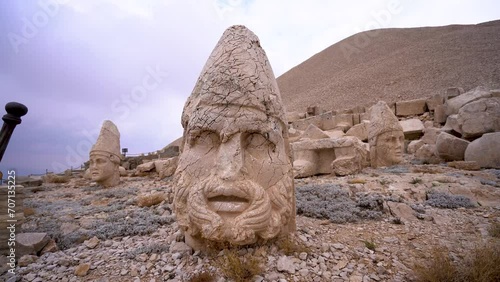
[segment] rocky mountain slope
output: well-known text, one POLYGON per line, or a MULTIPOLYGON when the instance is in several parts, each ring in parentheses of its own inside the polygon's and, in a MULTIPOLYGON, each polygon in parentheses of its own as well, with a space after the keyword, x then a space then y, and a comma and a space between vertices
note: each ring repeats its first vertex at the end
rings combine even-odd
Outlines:
POLYGON ((282 97, 288 111, 304 112, 306 106, 318 105, 324 110, 339 110, 374 104, 378 99, 390 103, 398 101, 429 97, 443 91, 448 87, 461 87, 466 91, 479 85, 495 88, 500 87, 500 31, 500 20, 473 25, 453 25, 441 27, 431 27, 375 30, 359 33, 343 40, 320 52, 277 78, 282 97))

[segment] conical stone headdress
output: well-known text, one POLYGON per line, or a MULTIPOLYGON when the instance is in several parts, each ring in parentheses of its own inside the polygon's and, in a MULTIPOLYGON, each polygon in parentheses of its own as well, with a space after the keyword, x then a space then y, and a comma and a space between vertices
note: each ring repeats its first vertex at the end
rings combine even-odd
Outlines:
POLYGON ((227 106, 235 106, 253 110, 257 110, 277 119, 285 125, 285 113, 276 80, 265 52, 261 47, 258 37, 243 25, 236 25, 228 28, 224 33, 212 52, 203 69, 191 95, 186 102, 182 116, 182 124, 185 129, 188 123, 205 119, 213 112, 217 112, 220 117, 232 114, 234 109, 227 106), (216 109, 211 111, 204 106, 209 106, 216 109))
POLYGON ((383 133, 398 130, 402 131, 403 130, 397 118, 388 106, 384 101, 380 101, 372 107, 370 115, 370 121, 368 129, 368 136, 370 144, 376 141, 376 137, 383 133))
POLYGON ((120 148, 120 134, 115 124, 112 121, 106 120, 103 123, 99 136, 96 142, 91 149, 90 154, 99 154, 114 155, 120 159, 122 158, 120 148))

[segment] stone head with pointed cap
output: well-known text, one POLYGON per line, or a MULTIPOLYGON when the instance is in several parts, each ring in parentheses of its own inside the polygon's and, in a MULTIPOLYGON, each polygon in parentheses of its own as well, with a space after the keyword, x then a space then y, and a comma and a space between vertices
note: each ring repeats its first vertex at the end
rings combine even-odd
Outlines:
POLYGON ((295 198, 291 157, 285 113, 276 81, 267 57, 256 35, 244 26, 232 26, 225 31, 205 65, 191 95, 186 102, 182 115, 183 139, 178 167, 175 174, 176 184, 174 206, 178 223, 185 234, 187 243, 196 249, 207 241, 226 242, 236 245, 245 245, 272 238, 295 230, 295 198))
POLYGON ((388 166, 400 163, 402 161, 402 157, 404 142, 404 137, 403 130, 397 118, 385 102, 380 101, 372 107, 370 115, 370 123, 368 129, 368 136, 370 147, 370 158, 371 166, 376 168, 377 167, 388 166))
POLYGON ((118 185, 120 179, 119 168, 121 158, 120 147, 120 134, 116 126, 113 122, 106 120, 103 124, 97 141, 93 146, 90 152, 90 171, 92 180, 105 187, 110 187, 118 185))

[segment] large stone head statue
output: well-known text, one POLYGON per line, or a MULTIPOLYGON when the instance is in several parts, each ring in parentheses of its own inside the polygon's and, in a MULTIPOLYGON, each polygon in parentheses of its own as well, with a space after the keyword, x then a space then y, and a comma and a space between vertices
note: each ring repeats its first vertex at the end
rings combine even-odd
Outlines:
POLYGON ((117 128, 113 122, 106 120, 103 124, 98 138, 96 144, 94 144, 90 152, 90 167, 91 179, 96 182, 105 187, 109 187, 116 186, 119 182, 120 179, 119 168, 121 158, 120 147, 120 134, 117 128))
POLYGON ((227 242, 237 245, 249 244, 295 230, 295 199, 290 149, 284 111, 274 74, 264 51, 260 45, 258 37, 244 26, 232 26, 225 31, 206 63, 191 95, 186 102, 182 116, 182 125, 184 129, 182 150, 175 176, 176 184, 174 206, 178 222, 186 237, 186 242, 197 249, 207 241, 227 242))
POLYGON ((400 163, 402 160, 402 156, 404 141, 404 137, 403 130, 396 117, 386 103, 382 101, 380 101, 372 107, 370 117, 370 122, 368 130, 368 136, 370 147, 370 161, 372 167, 377 167, 388 166, 400 163))

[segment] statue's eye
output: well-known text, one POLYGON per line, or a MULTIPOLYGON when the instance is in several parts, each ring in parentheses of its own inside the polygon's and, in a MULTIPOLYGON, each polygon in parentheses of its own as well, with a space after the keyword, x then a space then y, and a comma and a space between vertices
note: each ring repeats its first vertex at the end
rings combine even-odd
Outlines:
POLYGON ((190 143, 192 147, 204 147, 209 149, 215 147, 216 147, 220 144, 219 135, 212 131, 205 130, 205 131, 198 132, 194 132, 190 137, 190 143))
POLYGON ((268 137, 260 133, 250 133, 246 138, 246 142, 245 142, 247 150, 264 151, 270 150, 274 152, 276 147, 274 143, 270 141, 268 137))

